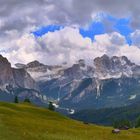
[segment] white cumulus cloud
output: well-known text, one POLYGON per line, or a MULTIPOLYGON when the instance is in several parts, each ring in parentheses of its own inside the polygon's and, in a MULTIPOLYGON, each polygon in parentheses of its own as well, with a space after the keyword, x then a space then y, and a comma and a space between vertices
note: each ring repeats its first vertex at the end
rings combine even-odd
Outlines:
MULTIPOLYGON (((71 64, 75 63, 78 59, 92 60, 96 57, 101 56, 104 54, 106 54, 110 56, 117 55, 115 56, 120 56, 124 55, 126 56, 132 61, 138 64, 140 64, 140 48, 134 45, 133 46, 129 46, 126 42, 125 38, 121 35, 119 33, 115 32, 108 34, 104 34, 95 36, 95 40, 93 42, 88 38, 83 38, 79 32, 79 30, 75 28, 70 27, 66 27, 60 30, 61 31, 50 32, 46 34, 41 37, 36 37, 32 34, 28 34, 26 33, 18 38, 14 39, 9 43, 10 42, 4 42, 2 45, 5 47, 4 52, 0 47, 0 52, 9 59, 12 63, 12 64, 20 62, 23 63, 27 63, 34 60, 38 60, 46 64, 60 64, 64 62, 67 62, 71 64)), ((9 33, 9 37, 11 36, 14 38, 17 34, 15 31, 9 33)))

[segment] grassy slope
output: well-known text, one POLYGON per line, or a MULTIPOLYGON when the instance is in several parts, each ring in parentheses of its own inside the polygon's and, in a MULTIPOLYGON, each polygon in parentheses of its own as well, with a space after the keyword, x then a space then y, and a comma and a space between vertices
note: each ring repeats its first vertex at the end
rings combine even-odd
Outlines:
POLYGON ((140 138, 140 129, 135 129, 127 131, 123 131, 119 134, 112 134, 111 132, 112 128, 93 125, 86 125, 81 122, 75 121, 67 118, 57 113, 49 111, 49 110, 25 104, 18 104, 0 103, 0 140, 126 140, 139 140, 140 138))

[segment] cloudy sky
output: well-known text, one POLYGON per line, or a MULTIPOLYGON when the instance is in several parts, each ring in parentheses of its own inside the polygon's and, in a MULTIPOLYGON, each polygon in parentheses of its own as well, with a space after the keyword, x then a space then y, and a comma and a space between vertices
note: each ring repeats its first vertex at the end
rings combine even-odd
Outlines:
POLYGON ((73 63, 79 59, 85 59, 86 61, 90 61, 96 57, 104 54, 108 54, 110 56, 116 55, 119 56, 125 55, 132 61, 140 65, 140 1, 138 0, 96 0, 0 0, 0 54, 7 57, 12 64, 19 62, 22 63, 27 63, 34 60, 38 60, 46 64, 60 64, 64 62, 73 63))

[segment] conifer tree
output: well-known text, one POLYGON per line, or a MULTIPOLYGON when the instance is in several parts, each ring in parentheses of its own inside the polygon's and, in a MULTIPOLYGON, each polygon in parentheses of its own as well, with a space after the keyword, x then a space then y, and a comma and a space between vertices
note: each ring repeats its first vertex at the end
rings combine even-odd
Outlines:
POLYGON ((55 109, 54 104, 53 106, 53 102, 50 101, 49 104, 48 109, 52 111, 56 110, 55 109))
POLYGON ((15 96, 14 103, 19 103, 18 98, 18 96, 15 96))

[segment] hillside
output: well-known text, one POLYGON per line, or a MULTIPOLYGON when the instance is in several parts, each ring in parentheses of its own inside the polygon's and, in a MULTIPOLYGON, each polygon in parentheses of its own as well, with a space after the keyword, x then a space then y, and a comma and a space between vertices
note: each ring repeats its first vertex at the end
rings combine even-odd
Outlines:
POLYGON ((81 122, 75 121, 65 117, 55 112, 52 112, 46 109, 41 108, 26 104, 16 104, 4 103, 0 103, 0 139, 3 140, 56 140, 115 140, 125 140, 123 139, 132 140, 139 140, 140 138, 140 131, 139 129, 135 129, 127 131, 123 131, 119 134, 112 134, 111 132, 112 128, 93 125, 88 125, 84 124, 81 122))
POLYGON ((139 102, 128 106, 116 108, 112 108, 96 109, 98 110, 94 109, 84 110, 79 111, 74 114, 70 116, 71 118, 79 120, 102 125, 112 125, 112 123, 116 120, 121 120, 125 119, 129 120, 133 122, 135 122, 138 117, 139 117, 140 113, 140 104, 139 102))

